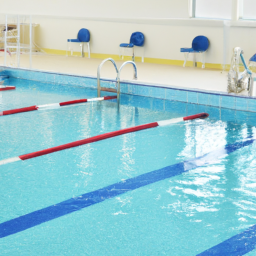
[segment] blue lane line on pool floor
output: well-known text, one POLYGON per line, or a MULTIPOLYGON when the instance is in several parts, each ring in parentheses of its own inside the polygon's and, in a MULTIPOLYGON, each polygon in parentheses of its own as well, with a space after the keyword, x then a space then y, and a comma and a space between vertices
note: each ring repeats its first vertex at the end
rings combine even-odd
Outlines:
POLYGON ((46 222, 85 208, 115 197, 122 194, 168 178, 182 174, 192 169, 214 163, 220 158, 225 156, 239 149, 252 144, 256 139, 250 139, 248 140, 228 145, 227 146, 191 160, 182 162, 169 166, 125 180, 91 192, 82 195, 75 198, 72 198, 54 205, 38 210, 8 221, 4 222, 0 224, 0 239, 36 226, 46 222))
POLYGON ((256 243, 256 225, 252 226, 243 232, 232 237, 213 247, 197 255, 198 256, 214 256, 218 255, 221 256, 225 255, 232 256, 240 256, 245 254, 255 249, 256 243))

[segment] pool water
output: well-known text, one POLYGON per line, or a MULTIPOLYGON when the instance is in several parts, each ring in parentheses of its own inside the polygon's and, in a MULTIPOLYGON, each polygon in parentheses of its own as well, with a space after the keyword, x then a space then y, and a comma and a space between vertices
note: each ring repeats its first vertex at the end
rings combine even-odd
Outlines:
MULTIPOLYGON (((93 102, 47 110, 36 111, 0 117, 0 160, 60 145, 104 133, 142 124, 205 112, 211 114, 208 119, 189 121, 163 127, 159 127, 128 134, 39 157, 0 166, 0 210, 0 225, 19 217, 59 203, 106 187, 156 170, 202 156, 210 152, 210 162, 188 170, 187 172, 146 185, 84 208, 74 205, 75 211, 4 237, 0 239, 0 255, 155 255, 175 255, 179 256, 196 255, 216 245, 256 224, 256 159, 256 142, 240 148, 229 154, 221 153, 224 147, 238 142, 242 142, 255 137, 255 113, 238 111, 130 95, 121 95, 121 106, 117 106, 116 100, 93 102)), ((55 103, 76 99, 96 97, 98 91, 84 87, 42 83, 26 80, 10 79, 9 84, 16 86, 16 91, 8 91, 0 93, 0 111, 28 106, 55 103)), ((256 251, 251 251, 250 255, 256 255, 256 251)))

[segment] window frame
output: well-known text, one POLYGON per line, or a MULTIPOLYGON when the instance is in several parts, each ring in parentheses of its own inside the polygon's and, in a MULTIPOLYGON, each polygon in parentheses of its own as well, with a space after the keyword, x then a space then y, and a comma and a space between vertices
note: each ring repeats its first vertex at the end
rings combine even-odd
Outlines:
POLYGON ((241 8, 240 6, 241 10, 241 15, 240 19, 244 21, 256 21, 256 15, 255 18, 244 18, 244 3, 243 5, 244 1, 243 3, 244 0, 240 0, 242 3, 241 8))
MULTIPOLYGON (((231 17, 230 21, 233 21, 244 20, 243 17, 243 0, 233 0, 232 6, 230 11, 231 13, 231 17)), ((214 18, 200 17, 196 17, 196 1, 198 0, 188 0, 189 7, 189 18, 201 19, 222 20, 228 20, 226 19, 214 18)))

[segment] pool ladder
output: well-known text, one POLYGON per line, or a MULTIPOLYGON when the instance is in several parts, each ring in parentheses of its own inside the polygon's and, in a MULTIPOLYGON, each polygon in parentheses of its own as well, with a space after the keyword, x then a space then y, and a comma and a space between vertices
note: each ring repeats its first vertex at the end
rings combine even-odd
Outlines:
MULTIPOLYGON (((110 61, 114 66, 116 70, 117 74, 116 82, 117 84, 117 91, 116 89, 117 96, 117 100, 119 104, 120 102, 120 74, 123 67, 128 64, 132 64, 134 68, 134 78, 132 79, 137 79, 137 67, 135 63, 136 62, 131 61, 127 61, 123 63, 119 69, 118 71, 115 61, 111 58, 106 58, 108 59, 103 60, 99 66, 98 65, 97 74, 97 96, 100 97, 101 92, 102 88, 100 84, 100 72, 102 67, 105 62, 110 61)), ((108 90, 111 91, 113 92, 113 90, 108 90)), ((107 90, 106 88, 103 89, 107 90)))

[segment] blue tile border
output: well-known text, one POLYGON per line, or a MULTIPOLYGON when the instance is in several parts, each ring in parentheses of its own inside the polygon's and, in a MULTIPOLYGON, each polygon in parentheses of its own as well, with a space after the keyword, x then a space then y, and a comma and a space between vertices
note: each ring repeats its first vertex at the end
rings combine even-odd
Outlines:
POLYGON ((237 96, 236 101, 235 108, 236 110, 240 110, 247 111, 248 107, 247 108, 248 104, 248 100, 244 100, 243 98, 238 98, 237 96))
POLYGON ((216 95, 209 95, 208 98, 208 104, 206 104, 212 106, 216 107, 220 107, 220 96, 216 95))
POLYGON ((207 105, 210 103, 208 101, 209 95, 208 95, 204 93, 198 93, 198 104, 203 105, 207 105))
POLYGON ((150 96, 154 98, 165 99, 166 91, 166 89, 165 88, 151 87, 150 96))
POLYGON ((220 107, 225 108, 235 109, 236 104, 235 97, 225 96, 221 96, 220 101, 220 107))
MULTIPOLYGON (((256 97, 240 96, 219 92, 212 92, 181 88, 163 86, 148 84, 142 84, 129 81, 125 81, 120 83, 122 94, 129 94, 171 101, 177 101, 182 102, 229 109, 252 112, 256 112, 256 97)), ((76 85, 96 89, 97 87, 97 79, 94 77, 86 77, 75 75, 57 73, 23 69, 15 68, 7 68, 3 67, 5 74, 10 76, 10 77, 35 81, 67 85, 76 85)), ((101 87, 115 88, 115 80, 107 79, 102 78, 101 81, 101 87)))
POLYGON ((176 100, 177 96, 177 90, 170 89, 166 89, 165 98, 166 100, 170 100, 174 101, 172 100, 176 101, 177 99, 176 100))
POLYGON ((247 100, 248 106, 248 107, 247 111, 256 112, 256 99, 249 99, 247 100))
POLYGON ((176 90, 176 101, 187 102, 188 102, 188 93, 190 92, 183 90, 176 90))
POLYGON ((191 103, 198 104, 198 93, 196 92, 188 92, 187 97, 187 102, 191 103))

